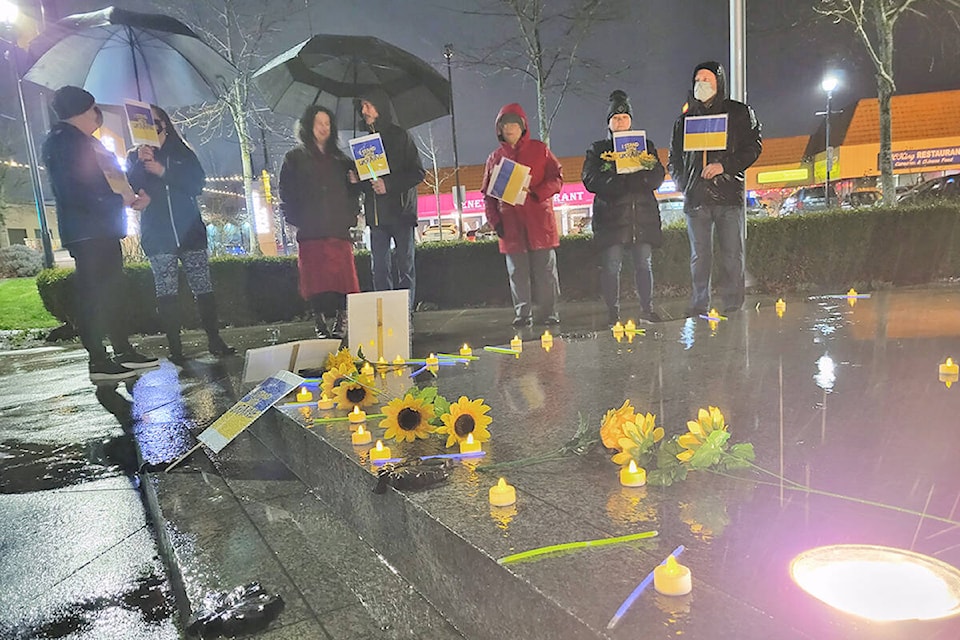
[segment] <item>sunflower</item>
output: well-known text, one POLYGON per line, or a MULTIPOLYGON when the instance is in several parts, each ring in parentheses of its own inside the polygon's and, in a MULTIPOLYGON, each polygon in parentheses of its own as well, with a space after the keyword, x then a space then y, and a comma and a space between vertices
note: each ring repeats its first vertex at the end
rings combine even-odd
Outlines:
POLYGON ((407 394, 404 398, 391 400, 382 410, 386 417, 380 423, 380 427, 385 428, 384 439, 394 438, 399 441, 413 441, 417 438, 424 439, 435 429, 428 423, 434 416, 434 408, 432 404, 420 398, 416 398, 411 394, 407 394))
POLYGON ((684 450, 677 454, 677 458, 682 462, 688 462, 713 431, 727 431, 727 426, 723 415, 717 407, 711 406, 707 409, 699 409, 697 421, 687 421, 688 432, 680 436, 677 442, 684 450))
POLYGON ((443 414, 441 418, 443 425, 436 430, 437 433, 447 435, 446 447, 450 447, 459 442, 466 440, 468 435, 472 434, 475 442, 484 442, 490 439, 490 434, 486 427, 493 421, 490 416, 485 415, 490 409, 481 398, 471 401, 466 396, 461 396, 458 400, 450 405, 449 412, 443 414))
POLYGON ((338 385, 346 380, 346 376, 356 377, 357 373, 356 367, 355 367, 352 362, 340 364, 323 373, 321 384, 321 391, 330 398, 334 398, 336 394, 336 389, 338 385))
POLYGON ((351 376, 356 382, 345 379, 334 388, 335 399, 337 404, 337 408, 342 409, 351 410, 356 406, 364 407, 377 403, 376 393, 371 389, 374 385, 374 380, 372 375, 355 374, 351 376))
POLYGON ((648 414, 636 414, 633 420, 623 424, 623 434, 618 443, 619 453, 613 456, 612 461, 623 466, 633 460, 639 464, 644 456, 650 452, 654 444, 660 441, 664 436, 664 428, 655 426, 655 415, 648 414))
POLYGON ((601 421, 600 434, 603 445, 610 449, 619 449, 618 442, 624 436, 623 429, 623 424, 633 420, 635 415, 634 408, 631 406, 628 398, 619 409, 613 409, 609 410, 601 421))
POLYGON ((328 354, 326 361, 326 367, 329 369, 333 369, 345 364, 350 365, 355 367, 355 361, 348 348, 343 348, 336 352, 328 354))

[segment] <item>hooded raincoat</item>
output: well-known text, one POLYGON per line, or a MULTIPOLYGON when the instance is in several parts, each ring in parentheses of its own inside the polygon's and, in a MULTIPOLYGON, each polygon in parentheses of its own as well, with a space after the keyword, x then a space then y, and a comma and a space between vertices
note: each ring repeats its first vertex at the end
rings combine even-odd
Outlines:
POLYGON ((499 234, 499 249, 502 254, 524 253, 531 250, 555 249, 560 243, 552 199, 562 188, 561 166, 558 160, 544 143, 530 138, 528 120, 520 104, 512 103, 504 106, 498 114, 495 125, 505 113, 513 113, 520 117, 523 123, 523 134, 514 148, 505 142, 497 131, 500 146, 490 154, 486 161, 481 189, 486 194, 492 172, 502 157, 530 167, 530 186, 525 202, 518 206, 509 205, 491 196, 485 196, 485 209, 487 221, 499 234))

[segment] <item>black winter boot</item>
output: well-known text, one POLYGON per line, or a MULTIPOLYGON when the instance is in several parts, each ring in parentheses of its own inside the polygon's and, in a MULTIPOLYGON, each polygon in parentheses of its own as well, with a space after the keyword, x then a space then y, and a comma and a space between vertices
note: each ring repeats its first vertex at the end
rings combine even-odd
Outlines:
POLYGON ((178 296, 161 296, 157 298, 157 307, 161 329, 167 337, 169 353, 169 360, 175 364, 182 365, 185 361, 182 349, 181 332, 181 323, 178 296))
POLYGON ((218 357, 236 354, 236 349, 226 344, 221 337, 219 333, 219 325, 214 294, 211 292, 202 294, 196 296, 197 304, 202 326, 208 338, 208 349, 211 354, 218 357))
POLYGON ((332 338, 344 340, 347 335, 347 313, 346 309, 341 309, 336 312, 336 317, 333 329, 331 333, 332 338))

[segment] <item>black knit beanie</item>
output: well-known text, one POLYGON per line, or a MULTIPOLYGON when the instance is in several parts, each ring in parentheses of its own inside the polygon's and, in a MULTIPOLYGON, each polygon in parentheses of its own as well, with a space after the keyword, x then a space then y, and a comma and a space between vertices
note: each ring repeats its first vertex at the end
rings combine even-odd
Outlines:
POLYGON ((610 103, 610 107, 607 116, 607 120, 608 122, 613 115, 620 114, 626 114, 632 116, 632 108, 627 94, 623 91, 618 89, 613 91, 610 95, 608 99, 610 103))
POLYGON ((67 85, 57 90, 54 95, 52 102, 52 107, 57 116, 62 120, 66 120, 70 118, 83 113, 90 109, 96 102, 94 96, 90 93, 83 89, 75 86, 67 85))

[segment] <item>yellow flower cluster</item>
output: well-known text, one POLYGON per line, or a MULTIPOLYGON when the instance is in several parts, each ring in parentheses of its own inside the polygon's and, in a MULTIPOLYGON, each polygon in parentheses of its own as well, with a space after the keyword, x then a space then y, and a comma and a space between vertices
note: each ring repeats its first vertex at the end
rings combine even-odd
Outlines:
POLYGON ((684 450, 676 455, 681 462, 689 461, 711 433, 715 431, 727 431, 724 417, 719 408, 711 406, 707 409, 701 408, 698 413, 698 420, 687 422, 688 432, 680 436, 677 442, 684 450))
POLYGON ((486 415, 490 408, 481 397, 472 401, 462 395, 458 400, 450 405, 449 413, 442 414, 441 418, 443 425, 436 429, 436 433, 447 435, 446 447, 451 447, 455 444, 466 440, 471 433, 475 442, 486 442, 491 437, 487 427, 492 423, 492 417, 486 415))
POLYGON ((620 465, 628 464, 630 460, 640 463, 639 458, 650 451, 654 445, 664 437, 664 428, 655 426, 655 415, 647 413, 648 414, 636 414, 632 420, 623 424, 623 434, 618 443, 619 453, 612 457, 613 462, 620 465))

